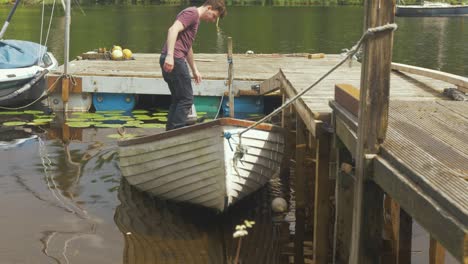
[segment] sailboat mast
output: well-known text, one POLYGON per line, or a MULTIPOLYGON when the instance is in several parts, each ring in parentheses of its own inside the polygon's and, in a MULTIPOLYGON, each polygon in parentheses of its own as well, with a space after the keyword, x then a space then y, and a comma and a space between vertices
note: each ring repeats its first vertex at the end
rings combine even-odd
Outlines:
POLYGON ((71 17, 71 7, 70 0, 66 0, 65 11, 65 34, 64 53, 64 75, 68 74, 69 54, 70 31, 71 17))
POLYGON ((20 2, 20 0, 16 0, 16 1, 13 7, 10 11, 6 21, 5 22, 0 32, 0 39, 2 39, 9 25, 11 19, 16 10, 17 7, 20 2))

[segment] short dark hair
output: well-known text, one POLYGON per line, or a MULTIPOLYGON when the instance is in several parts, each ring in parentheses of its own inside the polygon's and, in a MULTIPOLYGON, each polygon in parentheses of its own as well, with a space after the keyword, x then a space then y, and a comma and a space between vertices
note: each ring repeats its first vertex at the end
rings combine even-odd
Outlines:
POLYGON ((223 18, 227 13, 224 0, 206 0, 203 6, 208 6, 209 4, 212 8, 214 10, 218 11, 219 15, 219 18, 223 18))

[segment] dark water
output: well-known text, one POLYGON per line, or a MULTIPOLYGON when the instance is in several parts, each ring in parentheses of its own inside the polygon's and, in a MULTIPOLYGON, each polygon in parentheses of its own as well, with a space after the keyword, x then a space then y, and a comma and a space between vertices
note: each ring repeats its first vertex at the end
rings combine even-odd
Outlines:
MULTIPOLYGON (((363 9, 359 7, 229 7, 227 17, 220 22, 221 33, 217 34, 215 25, 202 23, 194 47, 194 52, 213 53, 226 53, 226 36, 232 36, 234 43, 234 52, 241 53, 251 50, 257 53, 294 53, 307 52, 340 53, 343 49, 352 47, 358 40, 362 32, 363 9)), ((72 15, 70 54, 72 58, 86 51, 104 47, 110 48, 115 44, 130 48, 133 52, 146 53, 160 52, 168 30, 175 16, 184 7, 176 6, 103 6, 83 7, 85 15, 75 5, 72 15)), ((400 28, 395 32, 393 61, 440 70, 468 77, 468 17, 432 18, 403 18, 397 17, 396 22, 400 28)), ((17 12, 5 37, 31 40, 40 41, 41 7, 20 7, 17 12)), ((61 6, 56 6, 47 45, 62 62, 63 54, 64 18, 61 6)), ((44 22, 44 41, 52 7, 47 7, 44 22)), ((3 6, 0 10, 0 17, 6 17, 8 9, 3 6)))
MULTIPOLYGON (((223 263, 224 259, 233 260, 237 243, 231 237, 235 225, 246 219, 255 220, 257 224, 244 242, 241 254, 246 263, 279 263, 278 242, 285 236, 283 227, 273 222, 269 202, 272 192, 281 192, 275 188, 265 189, 238 205, 225 215, 218 215, 199 208, 186 207, 163 202, 136 191, 121 179, 116 157, 116 140, 106 136, 115 133, 115 129, 71 129, 69 138, 63 131, 63 124, 56 122, 49 127, 29 129, 0 127, 0 226, 3 233, 0 242, 0 263, 223 263)), ((223 31, 218 35, 213 24, 202 24, 194 48, 195 52, 224 53, 226 49, 225 36, 233 36, 235 52, 278 53, 311 52, 339 53, 344 48, 350 48, 360 36, 362 21, 362 7, 326 8, 319 7, 295 8, 271 7, 236 7, 229 10, 229 15, 220 25, 223 31)), ((118 44, 138 52, 160 52, 167 28, 181 7, 149 6, 125 7, 97 6, 84 8, 85 16, 75 7, 72 20, 71 58, 85 51, 118 44)), ((395 36, 394 61, 432 68, 467 76, 468 47, 467 18, 398 18, 399 29, 395 36)), ((40 7, 20 7, 5 37, 38 41, 40 34, 40 7)), ((56 9, 48 39, 48 47, 59 59, 63 58, 63 11, 56 9)), ((427 263, 427 233, 417 228, 414 237, 414 263, 427 263)), ((158 132, 150 129, 135 129, 134 133, 139 135, 158 132)), ((0 17, 6 17, 8 10, 2 7, 0 17)))
MULTIPOLYGON (((116 129, 80 129, 68 128, 69 133, 65 133, 62 123, 52 123, 48 128, 22 129, 15 127, 0 127, 0 209, 0 226, 3 233, 0 242, 0 263, 142 263, 223 263, 234 258, 238 241, 232 239, 233 228, 247 219, 257 222, 243 241, 241 256, 245 263, 280 263, 279 248, 280 238, 288 236, 288 227, 281 223, 275 224, 269 205, 270 197, 280 190, 276 187, 263 189, 232 208, 223 215, 206 209, 160 201, 134 189, 122 178, 118 167, 116 139, 109 138, 108 134, 114 134, 116 129)), ((128 133, 139 135, 158 133, 161 129, 149 129, 129 128, 128 133)))

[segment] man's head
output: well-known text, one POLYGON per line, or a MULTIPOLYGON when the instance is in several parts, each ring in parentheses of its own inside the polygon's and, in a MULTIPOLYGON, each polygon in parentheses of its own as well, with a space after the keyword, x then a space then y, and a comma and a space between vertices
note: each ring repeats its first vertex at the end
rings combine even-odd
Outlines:
POLYGON ((207 0, 203 5, 206 9, 206 11, 201 15, 200 19, 204 21, 210 22, 214 22, 219 18, 217 17, 222 18, 227 14, 225 6, 224 0, 207 0))

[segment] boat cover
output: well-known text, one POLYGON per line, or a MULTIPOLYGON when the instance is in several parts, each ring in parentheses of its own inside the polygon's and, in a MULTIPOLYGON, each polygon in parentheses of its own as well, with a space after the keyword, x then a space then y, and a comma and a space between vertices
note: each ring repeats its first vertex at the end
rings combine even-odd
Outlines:
POLYGON ((0 69, 5 69, 20 68, 29 67, 38 64, 39 59, 46 53, 47 49, 46 47, 34 42, 19 40, 0 40, 0 69))

